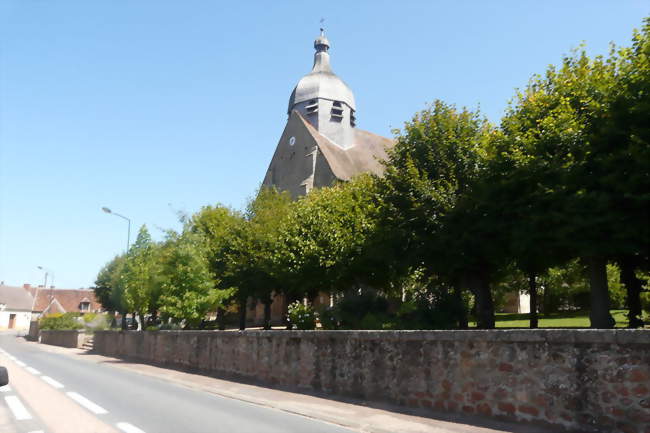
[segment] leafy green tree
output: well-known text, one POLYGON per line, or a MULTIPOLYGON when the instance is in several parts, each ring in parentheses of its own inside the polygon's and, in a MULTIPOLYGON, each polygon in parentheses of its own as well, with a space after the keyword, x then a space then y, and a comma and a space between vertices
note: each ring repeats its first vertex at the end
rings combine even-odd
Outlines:
POLYGON ((650 138, 650 35, 650 17, 646 17, 641 31, 634 31, 631 47, 613 50, 610 62, 615 62, 616 70, 615 80, 616 90, 606 113, 600 120, 598 130, 593 139, 594 156, 592 164, 603 175, 598 181, 597 187, 606 191, 611 204, 608 210, 617 225, 610 242, 615 258, 621 269, 621 281, 627 288, 628 319, 630 327, 643 327, 640 293, 643 289, 643 282, 637 274, 650 269, 650 223, 650 138))
MULTIPOLYGON (((462 303, 462 287, 469 287, 476 299, 478 325, 483 328, 494 328, 494 308, 490 285, 498 267, 498 241, 494 239, 494 216, 487 218, 483 207, 485 202, 475 197, 474 190, 485 170, 492 130, 487 121, 474 112, 458 109, 436 100, 429 108, 417 114, 397 135, 397 142, 390 154, 383 185, 383 192, 391 227, 403 237, 403 258, 411 263, 413 269, 423 266, 429 274, 444 277, 455 289, 455 297, 458 304, 462 303)), ((460 326, 466 326, 467 319, 461 314, 458 318, 460 326)))
POLYGON ((371 254, 367 247, 367 241, 376 229, 379 215, 379 211, 376 194, 376 180, 368 175, 362 175, 349 182, 315 190, 293 204, 279 231, 279 241, 275 253, 276 262, 275 268, 286 274, 281 278, 293 288, 294 295, 298 297, 307 296, 312 299, 319 291, 335 293, 376 283, 376 275, 381 270, 372 265, 371 254))
MULTIPOLYGON (((118 311, 124 319, 127 313, 127 309, 124 297, 123 273, 126 259, 126 255, 119 255, 106 264, 99 273, 95 282, 94 292, 96 297, 105 309, 112 312, 118 311)), ((122 323, 124 330, 126 325, 126 321, 122 319, 122 323)))
POLYGON ((278 272, 273 259, 273 255, 279 241, 279 230, 292 202, 290 196, 287 192, 280 192, 273 188, 261 187, 254 199, 249 202, 242 223, 236 226, 229 250, 226 255, 227 261, 223 276, 237 286, 236 296, 239 305, 240 321, 240 329, 244 329, 246 325, 246 310, 248 298, 259 299, 265 305, 264 329, 271 329, 271 305, 274 293, 282 292, 283 283, 281 279, 283 272, 278 272))
POLYGON ((222 307, 224 303, 231 295, 232 290, 224 290, 218 289, 214 276, 210 270, 206 245, 200 234, 185 230, 181 235, 172 232, 168 233, 168 238, 162 249, 161 258, 162 270, 161 283, 162 289, 160 310, 163 315, 170 318, 177 323, 184 322, 187 329, 196 329, 209 311, 215 311, 218 307, 222 307))
MULTIPOLYGON (((201 239, 205 244, 205 249, 210 270, 215 277, 215 288, 223 290, 231 290, 231 298, 234 298, 238 290, 239 283, 230 273, 231 257, 240 228, 245 222, 242 214, 223 205, 204 207, 190 218, 188 230, 201 235, 201 239)), ((220 329, 225 329, 225 310, 223 306, 217 308, 217 317, 220 329)))
MULTIPOLYGON (((568 251, 570 255, 581 257, 588 269, 591 291, 591 306, 590 315, 592 326, 600 328, 612 327, 615 323, 609 312, 610 305, 606 267, 613 251, 612 241, 617 230, 617 223, 612 210, 617 196, 611 192, 609 175, 601 162, 609 158, 610 150, 597 145, 611 102, 620 90, 616 82, 616 62, 599 57, 590 59, 582 49, 564 58, 560 67, 549 67, 544 77, 535 76, 525 91, 518 94, 515 103, 504 120, 503 125, 512 147, 509 151, 512 159, 525 169, 523 174, 533 174, 533 198, 539 203, 549 202, 543 199, 548 197, 552 206, 548 211, 537 207, 544 220, 550 223, 546 231, 554 233, 555 239, 549 239, 552 251, 568 251), (558 243, 558 234, 564 239, 565 245, 558 243)), ((518 255, 525 267, 534 263, 538 270, 552 264, 534 258, 530 253, 533 244, 529 243, 518 255)))
POLYGON ((141 328, 144 329, 145 321, 145 315, 153 305, 154 293, 158 293, 160 289, 160 278, 161 272, 158 250, 151 237, 145 225, 143 225, 139 231, 136 241, 130 249, 127 255, 123 274, 124 294, 123 298, 125 303, 129 310, 137 314, 140 319, 141 328))

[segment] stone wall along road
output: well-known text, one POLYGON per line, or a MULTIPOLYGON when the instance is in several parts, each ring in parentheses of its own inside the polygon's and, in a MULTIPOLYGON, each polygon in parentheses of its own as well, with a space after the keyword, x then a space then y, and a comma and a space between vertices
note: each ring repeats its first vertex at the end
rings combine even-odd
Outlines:
POLYGON ((173 367, 196 370, 220 377, 250 381, 295 390, 346 396, 431 410, 432 415, 439 411, 459 412, 503 419, 552 425, 562 430, 650 433, 650 332, 642 330, 585 330, 491 330, 435 331, 169 331, 137 332, 102 331, 95 334, 94 351, 105 355, 135 359, 173 367))

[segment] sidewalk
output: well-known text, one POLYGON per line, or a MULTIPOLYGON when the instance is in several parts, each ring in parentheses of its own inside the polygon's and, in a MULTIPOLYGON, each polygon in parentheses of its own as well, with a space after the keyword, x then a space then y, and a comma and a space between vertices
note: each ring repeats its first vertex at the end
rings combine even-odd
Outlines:
POLYGON ((93 354, 81 349, 72 349, 35 343, 19 339, 24 344, 35 345, 42 350, 58 353, 92 362, 133 371, 188 388, 279 410, 343 426, 353 430, 369 433, 422 433, 426 432, 437 433, 547 433, 551 430, 525 424, 515 424, 470 417, 442 413, 436 419, 409 414, 397 412, 406 409, 393 406, 372 404, 372 408, 363 401, 342 400, 335 397, 324 398, 306 394, 295 393, 219 379, 201 375, 93 354))

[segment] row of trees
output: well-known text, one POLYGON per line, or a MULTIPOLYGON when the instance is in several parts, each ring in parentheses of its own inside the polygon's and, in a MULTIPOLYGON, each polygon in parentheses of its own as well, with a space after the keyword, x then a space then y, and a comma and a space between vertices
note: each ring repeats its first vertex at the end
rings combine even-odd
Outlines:
POLYGON ((527 88, 517 93, 499 125, 492 125, 479 113, 437 101, 419 113, 398 132, 382 177, 362 175, 347 183, 317 190, 294 202, 286 193, 262 188, 243 213, 221 206, 208 206, 185 220, 181 233, 169 232, 163 242, 153 243, 144 227, 129 254, 115 258, 102 270, 97 281, 97 294, 106 308, 165 318, 195 327, 209 311, 222 311, 233 303, 239 306, 241 328, 245 326, 246 300, 255 298, 265 305, 266 326, 270 325, 271 303, 275 294, 282 293, 289 299, 312 297, 321 291, 348 298, 364 292, 412 303, 417 311, 449 317, 441 326, 466 327, 470 311, 481 328, 495 327, 494 305, 495 287, 524 276, 531 299, 531 327, 537 327, 539 281, 548 281, 559 267, 584 266, 590 292, 590 316, 592 327, 612 328, 607 266, 617 265, 626 294, 630 327, 642 326, 643 273, 649 271, 650 135, 650 19, 646 19, 641 32, 635 32, 631 47, 612 49, 608 56, 591 58, 581 49, 564 58, 562 64, 532 78, 527 88))

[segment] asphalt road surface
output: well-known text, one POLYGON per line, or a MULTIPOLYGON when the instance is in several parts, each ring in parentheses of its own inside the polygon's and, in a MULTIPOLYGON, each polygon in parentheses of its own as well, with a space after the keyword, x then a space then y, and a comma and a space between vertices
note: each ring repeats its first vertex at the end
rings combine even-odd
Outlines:
POLYGON ((184 387, 130 371, 41 350, 37 346, 20 343, 14 334, 0 332, 0 364, 9 368, 10 386, 0 388, 0 433, 132 433, 266 433, 351 433, 347 429, 304 417, 231 399, 184 387))

